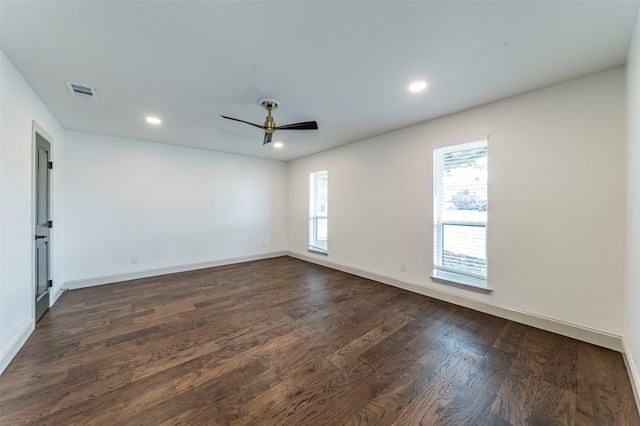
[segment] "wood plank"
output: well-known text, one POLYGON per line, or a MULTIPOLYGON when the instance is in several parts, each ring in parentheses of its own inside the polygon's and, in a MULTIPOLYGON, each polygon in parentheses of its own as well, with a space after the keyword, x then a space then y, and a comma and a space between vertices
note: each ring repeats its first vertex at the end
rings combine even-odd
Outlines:
POLYGON ((520 426, 528 425, 530 415, 536 395, 537 387, 533 388, 528 386, 517 378, 513 376, 507 376, 502 384, 497 396, 492 405, 490 411, 491 414, 504 420, 507 424, 520 426))
POLYGON ((354 415, 345 425, 366 425, 370 424, 385 425, 392 424, 403 410, 414 400, 419 397, 426 386, 427 382, 427 375, 425 371, 425 365, 432 354, 429 354, 418 360, 414 364, 404 368, 397 375, 395 380, 357 412, 354 415))
POLYGON ((620 424, 626 426, 640 425, 640 415, 633 396, 633 391, 631 387, 630 378, 623 359, 622 354, 612 351, 610 353, 612 366, 615 394, 618 404, 618 411, 620 414, 620 424))
POLYGON ((509 333, 510 337, 504 336, 502 341, 493 347, 498 347, 502 350, 507 349, 507 353, 512 352, 514 348, 518 348, 507 375, 490 409, 491 416, 490 420, 497 422, 496 418, 500 418, 505 422, 512 425, 529 425, 530 416, 544 369, 544 365, 548 356, 548 350, 543 346, 527 339, 527 334, 530 327, 525 328, 519 327, 504 327, 510 329, 509 333), (517 338, 513 338, 515 329, 517 338))
POLYGON ((615 389, 614 385, 611 358, 609 350, 580 342, 579 347, 579 354, 577 372, 578 379, 576 397, 576 423, 582 425, 603 425, 608 424, 617 425, 621 424, 616 396, 610 389, 615 389))
POLYGON ((562 387, 549 383, 545 381, 541 381, 537 396, 531 414, 529 425, 534 426, 570 426, 580 423, 575 423, 575 416, 576 394, 562 387))
POLYGON ((438 348, 426 367, 428 381, 421 394, 410 403, 400 414, 394 423, 398 425, 411 424, 435 424, 443 415, 448 407, 472 378, 480 370, 485 359, 481 356, 472 351, 467 350, 460 342, 459 337, 455 334, 449 334, 442 337, 438 342, 438 348))
POLYGON ((483 362, 478 372, 470 376, 463 388, 439 418, 437 424, 447 425, 454 424, 473 424, 477 419, 485 417, 490 411, 491 406, 506 376, 513 359, 513 355, 491 348, 483 357, 483 362))
POLYGON ((500 334, 494 342, 493 347, 508 353, 515 355, 518 351, 527 333, 531 328, 531 327, 521 324, 513 322, 508 322, 503 329, 500 334))
POLYGON ((550 344, 549 358, 545 364, 545 370, 543 373, 542 379, 547 382, 563 388, 571 392, 576 392, 577 388, 577 375, 578 353, 579 342, 576 340, 565 338, 554 334, 552 342, 545 344, 550 344))
POLYGON ((338 367, 343 367, 351 361, 403 327, 414 319, 404 314, 399 314, 379 326, 374 328, 369 331, 338 350, 327 359, 338 367))

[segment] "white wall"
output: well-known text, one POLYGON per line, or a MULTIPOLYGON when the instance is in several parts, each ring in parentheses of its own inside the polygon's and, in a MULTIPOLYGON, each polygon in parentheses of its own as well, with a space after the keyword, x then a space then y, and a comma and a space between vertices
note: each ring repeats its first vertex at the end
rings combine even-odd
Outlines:
POLYGON ((65 221, 65 279, 69 288, 99 282, 108 282, 133 276, 140 271, 163 272, 176 267, 184 269, 211 264, 221 260, 261 256, 286 250, 286 218, 287 211, 286 164, 282 162, 200 150, 93 134, 67 131, 66 138, 64 209, 65 221), (132 264, 133 255, 139 258, 139 264, 132 264))
POLYGON ((625 338, 627 358, 630 367, 630 371, 634 378, 636 394, 636 398, 640 401, 639 389, 640 385, 640 324, 640 13, 637 19, 633 38, 630 46, 627 64, 627 125, 628 130, 627 175, 627 241, 625 311, 625 338))
POLYGON ((453 115, 297 160, 289 163, 289 225, 288 248, 292 253, 419 285, 452 293, 476 300, 619 336, 623 330, 623 305, 625 209, 625 117, 625 70, 618 68, 453 115), (434 147, 461 142, 487 134, 489 138, 489 161, 488 282, 494 293, 488 295, 432 282, 429 277, 432 265, 432 152, 434 147), (327 167, 329 172, 329 257, 307 253, 308 201, 308 172, 327 167), (407 262, 407 272, 400 272, 400 262, 407 262))
POLYGON ((52 257, 51 272, 54 285, 52 292, 53 298, 58 296, 63 283, 62 253, 62 203, 61 194, 64 146, 64 131, 58 122, 2 52, 0 52, 0 101, 2 113, 0 124, 0 314, 0 371, 2 371, 33 328, 34 315, 33 252, 34 245, 33 206, 34 153, 32 135, 34 119, 52 138, 52 157, 54 164, 51 179, 51 215, 54 225, 51 233, 52 257))

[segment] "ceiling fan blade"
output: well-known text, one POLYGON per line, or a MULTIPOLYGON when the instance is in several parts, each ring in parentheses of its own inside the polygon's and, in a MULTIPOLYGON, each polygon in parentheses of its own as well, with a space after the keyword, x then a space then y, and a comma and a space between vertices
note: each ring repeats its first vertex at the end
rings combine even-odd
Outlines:
POLYGON ((265 145, 271 142, 272 140, 272 133, 267 133, 265 132, 264 140, 263 141, 263 145, 265 145))
POLYGON ((223 118, 240 122, 242 122, 262 129, 266 128, 262 125, 260 125, 252 123, 242 120, 226 116, 221 115, 223 118))
POLYGON ((278 126, 275 127, 275 130, 317 130, 318 126, 316 121, 306 121, 308 122, 303 122, 278 126))

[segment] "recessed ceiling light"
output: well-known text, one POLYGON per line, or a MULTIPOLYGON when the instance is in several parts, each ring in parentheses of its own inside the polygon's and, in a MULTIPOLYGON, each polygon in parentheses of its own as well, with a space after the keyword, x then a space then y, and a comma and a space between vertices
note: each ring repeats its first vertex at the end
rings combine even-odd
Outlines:
POLYGON ((283 147, 283 143, 281 142, 276 142, 273 144, 274 148, 281 148, 283 147))
POLYGON ((409 90, 412 92, 419 92, 423 90, 427 87, 427 83, 424 81, 416 81, 409 86, 409 90))
POLYGON ((146 117, 146 121, 151 124, 161 124, 162 122, 162 120, 156 117, 151 116, 147 116, 149 117, 146 117))

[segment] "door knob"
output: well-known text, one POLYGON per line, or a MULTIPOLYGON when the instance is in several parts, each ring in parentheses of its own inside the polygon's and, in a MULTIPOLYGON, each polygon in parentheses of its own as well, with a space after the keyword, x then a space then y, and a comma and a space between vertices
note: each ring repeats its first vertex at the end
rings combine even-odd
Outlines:
POLYGON ((35 238, 36 240, 39 239, 47 238, 47 236, 43 235, 36 235, 35 238))

